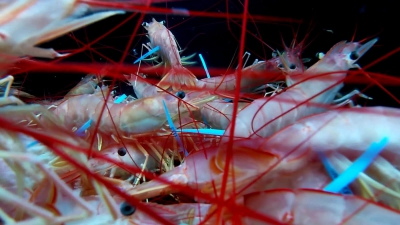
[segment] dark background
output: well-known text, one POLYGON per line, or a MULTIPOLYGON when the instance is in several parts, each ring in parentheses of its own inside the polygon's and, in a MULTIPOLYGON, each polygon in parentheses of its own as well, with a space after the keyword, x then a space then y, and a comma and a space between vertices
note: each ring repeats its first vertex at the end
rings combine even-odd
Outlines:
MULTIPOLYGON (((343 40, 352 40, 359 41, 379 37, 378 43, 358 62, 361 66, 366 65, 378 59, 399 46, 400 35, 398 31, 398 14, 396 1, 385 0, 375 1, 317 1, 249 0, 249 12, 253 15, 274 16, 299 20, 299 23, 272 23, 265 21, 249 22, 247 28, 250 34, 246 35, 246 50, 252 54, 249 63, 257 59, 270 59, 272 51, 252 35, 260 38, 274 49, 282 50, 282 37, 288 46, 295 35, 299 42, 308 34, 307 47, 304 51, 303 57, 314 59, 308 66, 316 61, 315 54, 319 52, 326 52, 336 43, 343 40)), ((201 53, 207 62, 208 67, 227 68, 239 46, 241 23, 239 19, 230 20, 229 25, 226 18, 191 17, 175 15, 154 15, 146 14, 144 21, 138 21, 139 14, 118 29, 92 46, 113 61, 120 61, 123 51, 128 47, 129 53, 123 61, 130 64, 140 56, 141 44, 149 42, 145 35, 145 29, 141 26, 131 45, 128 42, 137 23, 150 22, 153 16, 157 21, 166 20, 167 26, 175 36, 181 47, 186 49, 183 55, 189 55, 193 53, 201 53)), ((60 97, 76 84, 86 74, 69 73, 53 73, 49 72, 21 74, 16 80, 23 82, 24 91, 47 99, 60 97)), ((129 17, 131 13, 124 15, 118 15, 69 34, 40 46, 51 47, 58 51, 69 51, 83 47, 74 38, 84 43, 91 42, 129 17)), ((213 12, 226 12, 226 1, 204 0, 186 0, 152 5, 157 7, 180 8, 191 10, 213 12)), ((397 53, 367 70, 397 77, 399 73, 399 58, 397 53)), ((359 104, 397 106, 397 102, 377 87, 368 88, 365 93, 375 99, 371 101, 360 100, 359 104)), ((109 63, 107 59, 90 51, 86 51, 61 60, 65 62, 88 62, 109 63)), ((228 12, 233 13, 243 13, 243 7, 242 2, 230 0, 228 4, 228 12)), ((344 93, 355 88, 363 90, 366 85, 347 83, 344 93)), ((131 88, 120 83, 117 92, 131 94, 131 88)), ((396 94, 397 85, 385 85, 390 92, 396 94)), ((193 60, 199 63, 195 66, 201 66, 200 59, 196 56, 193 60)), ((237 55, 233 67, 237 66, 237 55)), ((195 74, 200 77, 206 74, 195 74)))

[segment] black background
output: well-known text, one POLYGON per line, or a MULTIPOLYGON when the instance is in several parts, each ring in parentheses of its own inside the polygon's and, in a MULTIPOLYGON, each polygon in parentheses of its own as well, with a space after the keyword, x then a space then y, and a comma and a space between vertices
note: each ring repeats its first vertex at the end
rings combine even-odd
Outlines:
MULTIPOLYGON (((303 57, 314 59, 308 66, 316 61, 315 54, 319 52, 325 52, 336 43, 343 40, 353 40, 357 41, 379 37, 378 43, 358 62, 361 66, 366 65, 378 59, 399 46, 400 35, 398 31, 398 16, 396 1, 385 0, 377 1, 305 1, 249 0, 249 13, 253 15, 274 16, 299 20, 299 23, 271 23, 267 21, 258 21, 253 23, 250 19, 247 28, 248 32, 257 36, 274 49, 282 50, 281 36, 288 46, 295 35, 299 36, 296 40, 300 41, 308 34, 307 47, 304 51, 303 57)), ((224 18, 190 17, 176 15, 146 14, 143 21, 138 21, 138 15, 92 46, 113 61, 120 61, 124 49, 129 49, 129 54, 122 62, 130 64, 140 56, 141 44, 149 42, 145 35, 145 29, 141 26, 131 45, 128 42, 137 23, 150 22, 153 17, 158 21, 165 20, 167 26, 175 36, 181 47, 187 49, 183 55, 189 55, 193 53, 201 53, 207 62, 208 67, 227 68, 239 46, 241 22, 238 18, 229 22, 224 18), (139 54, 134 54, 134 50, 139 54)), ((24 90, 39 97, 49 98, 63 95, 78 82, 84 74, 42 72, 17 75, 17 81, 23 81, 24 90)), ((129 17, 131 12, 124 15, 119 15, 81 29, 40 46, 51 47, 58 51, 69 51, 83 47, 73 37, 84 43, 91 42, 129 17)), ((226 3, 230 13, 243 13, 243 6, 240 1, 189 0, 166 3, 152 4, 156 7, 181 8, 191 10, 213 12, 226 12, 226 3)), ((249 63, 257 59, 270 59, 272 51, 251 35, 246 34, 245 50, 252 53, 249 63)), ((386 74, 397 77, 399 73, 398 53, 371 67, 368 71, 386 74)), ((360 104, 398 106, 397 102, 377 87, 367 89, 365 93, 375 99, 371 101, 360 100, 360 104)), ((65 62, 94 62, 107 63, 107 60, 91 51, 86 51, 61 60, 65 62)), ((365 85, 347 83, 344 92, 357 88, 362 91, 365 85)), ((130 94, 131 88, 127 87, 120 83, 116 91, 130 94)), ((391 93, 396 94, 397 85, 385 85, 391 93)), ((199 58, 195 56, 194 60, 198 62, 197 66, 201 66, 199 58)), ((195 74, 200 77, 206 74, 195 74)), ((236 59, 234 66, 238 65, 236 59)))

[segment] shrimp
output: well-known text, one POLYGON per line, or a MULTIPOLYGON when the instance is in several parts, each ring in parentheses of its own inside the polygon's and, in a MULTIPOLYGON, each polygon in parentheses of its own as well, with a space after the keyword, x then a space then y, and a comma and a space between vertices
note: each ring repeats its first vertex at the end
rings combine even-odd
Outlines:
POLYGON ((400 172, 396 169, 400 164, 400 157, 398 153, 400 146, 400 138, 397 130, 396 125, 400 124, 400 110, 395 108, 381 107, 365 107, 363 108, 356 108, 338 109, 315 115, 302 119, 290 126, 286 127, 270 138, 268 142, 269 147, 288 149, 292 149, 296 148, 296 152, 305 152, 309 151, 318 152, 325 152, 333 167, 336 171, 341 172, 351 165, 351 160, 353 160, 366 150, 373 141, 379 141, 386 137, 389 141, 384 150, 380 154, 380 156, 373 161, 371 166, 364 174, 360 175, 357 182, 353 184, 355 191, 367 198, 378 200, 399 210, 400 195, 398 193, 398 186, 400 183, 400 172), (373 195, 374 191, 381 193, 377 196, 373 195), (286 135, 290 135, 291 139, 287 139, 286 135))
MULTIPOLYGON (((330 51, 322 59, 307 70, 303 74, 295 75, 291 75, 291 80, 298 82, 287 90, 272 97, 258 99, 254 101, 248 106, 243 109, 237 116, 235 123, 234 137, 240 138, 255 137, 255 136, 266 137, 270 136, 282 128, 293 123, 297 120, 308 115, 315 114, 327 110, 325 106, 317 106, 314 104, 330 104, 343 85, 342 81, 347 74, 342 72, 338 73, 331 73, 337 71, 344 71, 356 67, 355 62, 369 49, 370 49, 377 40, 376 38, 363 45, 355 42, 346 43, 345 41, 339 43, 332 47, 330 51), (328 73, 329 79, 317 76, 322 73, 328 73)), ((232 127, 231 123, 226 130, 225 134, 230 134, 232 127)), ((227 141, 227 137, 220 141, 227 141)))
POLYGON ((0 8, 0 12, 2 16, 0 23, 0 51, 7 56, 2 56, 1 60, 9 61, 13 59, 8 56, 13 56, 17 57, 28 56, 46 58, 62 57, 66 54, 61 54, 52 49, 39 48, 34 46, 58 37, 62 35, 90 24, 109 17, 115 15, 124 13, 124 11, 115 11, 99 12, 88 16, 84 16, 89 9, 88 5, 80 3, 76 0, 47 1, 43 0, 32 1, 18 0, 9 3, 0 8))
MULTIPOLYGON (((281 74, 280 70, 275 62, 279 58, 274 58, 267 61, 260 61, 252 65, 247 67, 242 70, 242 77, 241 81, 240 86, 241 91, 248 91, 253 90, 258 87, 262 84, 265 84, 275 80, 281 74)), ((232 74, 227 74, 229 75, 202 79, 197 82, 197 87, 201 89, 214 90, 231 91, 235 90, 236 82, 236 73, 232 74)))
MULTIPOLYGON (((283 224, 310 225, 329 224, 334 225, 339 224, 354 225, 363 224, 368 225, 383 224, 387 225, 394 224, 398 224, 400 217, 400 213, 356 196, 346 196, 314 190, 300 189, 295 190, 279 189, 266 191, 250 194, 245 197, 244 203, 249 209, 262 214, 283 224)), ((264 225, 269 223, 255 219, 243 218, 244 224, 264 225)))
MULTIPOLYGON (((4 130, 0 130, 2 139, 1 143, 2 147, 2 151, 0 153, 2 160, 8 165, 8 169, 2 170, 2 172, 12 175, 7 180, 1 181, 0 198, 4 202, 12 202, 11 206, 18 206, 18 208, 14 210, 10 205, 4 206, 7 212, 13 214, 15 218, 26 218, 21 211, 21 204, 25 206, 29 209, 31 213, 44 216, 50 218, 52 213, 45 210, 31 208, 36 204, 43 205, 51 204, 54 200, 53 184, 55 185, 65 192, 72 199, 77 200, 75 198, 53 170, 47 168, 45 164, 47 164, 42 156, 37 156, 29 152, 29 148, 26 148, 16 133, 4 130), (9 180, 9 179, 14 177, 15 180, 9 180), (23 201, 29 201, 26 203, 23 201)), ((91 210, 83 204, 80 205, 86 210, 91 210)), ((79 157, 74 160, 81 161, 79 157)), ((46 207, 51 210, 53 207, 46 207)), ((66 153, 69 150, 64 149, 66 153)), ((0 113, 4 113, 3 109, 0 113)), ((2 209, 4 205, 0 205, 2 209)), ((71 155, 78 155, 72 153, 71 155)))
MULTIPOLYGON (((285 57, 275 57, 267 61, 259 61, 250 66, 246 67, 242 70, 242 77, 240 85, 241 91, 249 92, 260 86, 260 84, 265 84, 280 79, 281 71, 285 70, 285 74, 298 73, 300 68, 304 68, 300 60, 296 59, 297 55, 291 55, 294 51, 290 51, 282 55, 285 57), (286 60, 286 64, 290 64, 290 68, 284 69, 281 62, 282 60, 286 60)), ((228 74, 229 75, 201 79, 196 82, 196 88, 203 90, 231 91, 235 90, 236 82, 236 73, 228 74)), ((134 88, 134 90, 138 98, 154 96, 157 95, 157 88, 149 83, 144 81, 136 76, 131 75, 127 76, 128 80, 134 88)))
POLYGON ((73 88, 65 95, 65 97, 78 95, 87 94, 91 94, 95 93, 97 87, 100 81, 100 80, 96 75, 92 74, 88 74, 73 88))
POLYGON ((109 100, 105 101, 101 94, 85 95, 72 97, 57 106, 53 111, 63 122, 65 126, 70 128, 82 126, 86 122, 90 120, 94 122, 100 122, 99 132, 108 135, 119 133, 123 135, 138 134, 155 131, 161 128, 167 120, 165 114, 162 101, 165 101, 172 118, 175 118, 178 114, 188 110, 181 100, 189 102, 192 106, 187 106, 191 108, 200 106, 205 103, 214 99, 215 97, 206 92, 198 93, 187 93, 183 99, 181 99, 168 93, 164 93, 154 97, 141 99, 127 103, 116 104, 109 100), (104 113, 101 119, 99 119, 103 104, 107 104, 110 114, 104 113), (83 110, 78 110, 82 104, 87 107, 83 110))
POLYGON ((167 90, 171 88, 176 91, 181 90, 190 90, 190 88, 196 87, 197 79, 195 75, 182 65, 182 62, 179 53, 174 35, 164 26, 162 22, 158 22, 153 18, 152 23, 143 23, 144 28, 148 31, 148 38, 150 39, 150 43, 148 43, 149 48, 161 47, 157 54, 159 54, 166 65, 170 70, 163 77, 157 86, 163 89, 167 90))

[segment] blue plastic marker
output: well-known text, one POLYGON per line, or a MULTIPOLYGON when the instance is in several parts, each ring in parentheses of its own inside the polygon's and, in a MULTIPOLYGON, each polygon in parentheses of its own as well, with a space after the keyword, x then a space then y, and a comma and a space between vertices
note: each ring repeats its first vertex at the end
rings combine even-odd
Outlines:
POLYGON ((135 61, 134 60, 134 64, 135 64, 143 59, 159 50, 160 48, 161 47, 157 46, 156 47, 150 50, 150 51, 143 55, 135 61))
POLYGON ((226 102, 233 103, 233 100, 232 99, 224 98, 223 100, 226 102))
POLYGON ((75 132, 77 135, 82 137, 83 135, 84 137, 84 131, 88 129, 91 126, 92 120, 90 119, 77 130, 75 132))
POLYGON ((380 154, 380 153, 388 143, 388 137, 384 137, 379 143, 372 143, 370 147, 358 158, 354 161, 355 162, 351 165, 341 174, 334 180, 324 188, 324 191, 332 192, 337 193, 356 179, 358 175, 366 169, 372 162, 376 156, 380 154))
MULTIPOLYGON (((338 177, 338 176, 337 172, 334 170, 328 159, 324 153, 320 152, 317 153, 327 172, 333 181, 334 180, 338 177)), ((348 195, 353 195, 353 194, 349 187, 347 186, 340 191, 341 194, 348 195)))
POLYGON ((164 100, 161 101, 163 101, 164 111, 165 111, 167 120, 169 125, 171 129, 173 134, 177 140, 179 145, 180 145, 181 149, 183 149, 185 156, 188 156, 188 152, 187 151, 184 147, 182 142, 179 136, 171 118, 169 115, 169 111, 164 100))
POLYGON ((211 129, 182 129, 181 132, 193 133, 200 134, 210 135, 221 136, 225 133, 225 130, 211 129))
POLYGON ((128 97, 124 94, 120 96, 116 99, 114 101, 115 104, 119 104, 123 102, 123 101, 128 97))
POLYGON ((209 73, 205 62, 201 54, 199 54, 200 59, 202 63, 202 64, 207 76, 207 78, 210 78, 210 74, 209 73))
POLYGON ((33 141, 33 142, 27 145, 26 148, 28 148, 32 147, 40 142, 36 141, 33 141))
MULTIPOLYGON (((4 91, 4 96, 2 97, 7 97, 9 96, 5 96, 5 94, 6 88, 2 87, 0 87, 1 90, 4 91)), ((6 86, 8 84, 7 82, 6 86)))

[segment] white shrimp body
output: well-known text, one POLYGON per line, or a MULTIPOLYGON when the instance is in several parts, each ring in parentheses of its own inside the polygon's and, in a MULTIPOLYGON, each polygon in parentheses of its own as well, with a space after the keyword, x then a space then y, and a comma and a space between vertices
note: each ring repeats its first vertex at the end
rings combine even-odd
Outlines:
MULTIPOLYGON (((299 81, 285 91, 272 97, 258 99, 254 101, 237 115, 234 134, 234 137, 244 138, 257 136, 268 137, 288 125, 292 124, 299 119, 306 116, 322 112, 327 110, 329 104, 331 104, 335 96, 343 85, 342 81, 348 73, 344 72, 355 66, 354 64, 377 40, 373 40, 361 46, 359 43, 349 43, 341 42, 332 47, 326 56, 302 74, 291 76, 291 80, 299 81), (350 57, 355 54, 358 58, 350 57), (318 77, 323 72, 324 76, 318 77)), ((224 133, 230 134, 231 124, 224 133)))

